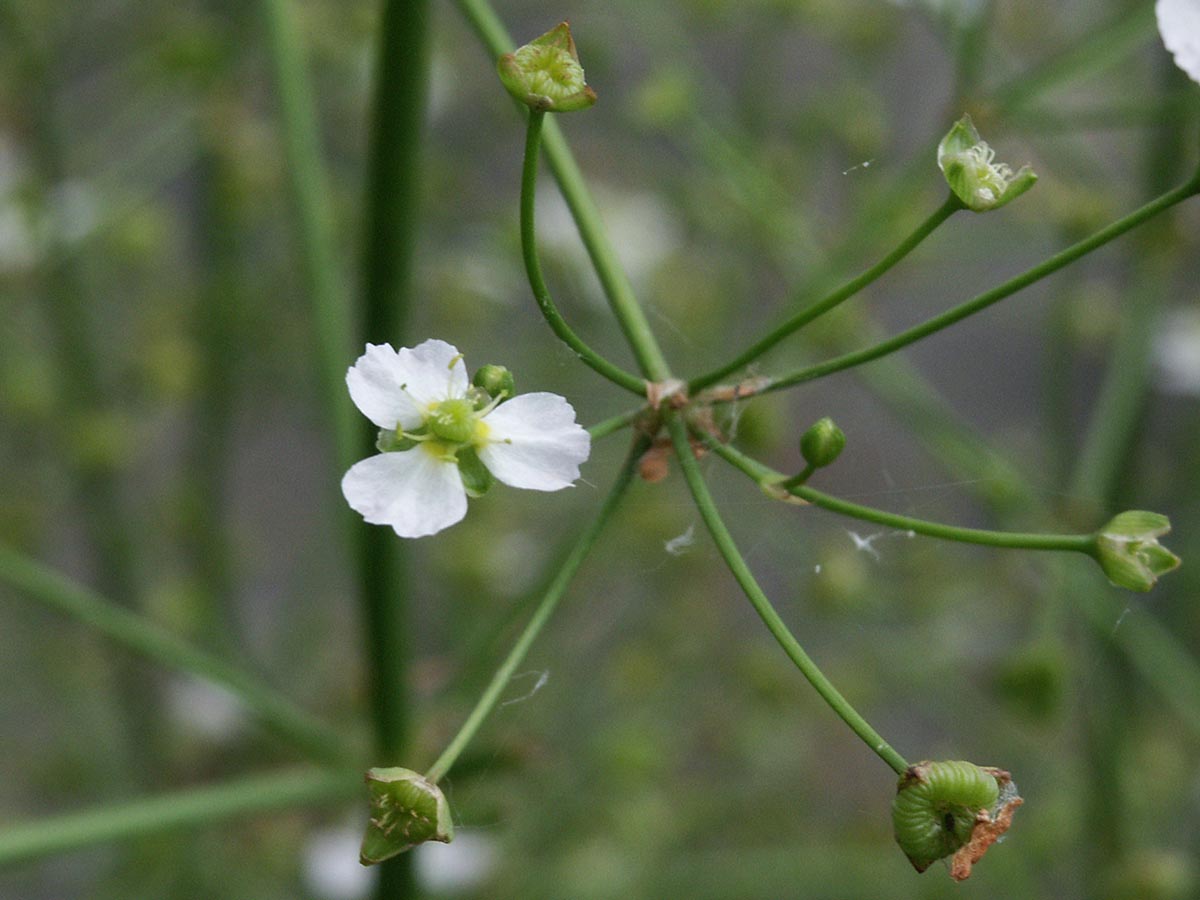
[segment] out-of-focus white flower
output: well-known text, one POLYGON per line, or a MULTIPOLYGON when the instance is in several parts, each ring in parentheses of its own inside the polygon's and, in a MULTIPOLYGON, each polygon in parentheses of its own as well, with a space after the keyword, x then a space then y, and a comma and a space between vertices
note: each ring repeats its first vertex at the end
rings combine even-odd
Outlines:
POLYGON ((1155 355, 1160 375, 1160 385, 1163 390, 1170 393, 1200 395, 1200 310, 1188 307, 1173 310, 1165 316, 1154 342, 1155 355))
POLYGON ((430 842, 416 848, 415 868, 418 881, 422 887, 431 892, 456 893, 469 891, 480 886, 495 867, 498 852, 492 840, 478 833, 460 832, 452 843, 444 844, 430 842))
POLYGON ((200 736, 214 740, 225 740, 233 737, 241 731, 246 721, 245 713, 238 699, 230 692, 209 682, 192 679, 171 682, 168 689, 168 707, 173 717, 179 721, 184 728, 200 736))
MULTIPOLYGON (((646 289, 655 271, 684 244, 683 229, 677 216, 651 193, 616 190, 596 183, 593 192, 617 256, 635 288, 646 289)), ((539 223, 539 243, 548 251, 571 263, 575 267, 588 290, 587 299, 598 307, 604 305, 604 293, 576 229, 569 207, 550 181, 539 184, 536 197, 536 217, 539 223)))
POLYGON ((314 833, 307 842, 303 854, 303 877, 308 890, 322 900, 361 900, 371 893, 376 876, 373 870, 359 864, 358 854, 362 828, 356 824, 323 829, 314 833))
POLYGON ((1174 57, 1176 64, 1194 81, 1200 84, 1200 0, 1157 0, 1155 9, 1160 33, 1164 44, 1174 57))
POLYGON ((389 345, 369 345, 347 374, 347 383, 353 403, 381 429, 380 454, 356 463, 341 480, 346 501, 370 523, 390 525, 400 537, 419 537, 433 534, 460 521, 466 514, 468 494, 483 493, 492 477, 512 487, 552 492, 572 485, 590 451, 590 436, 575 422, 575 412, 563 397, 542 391, 509 398, 502 394, 487 403, 471 390, 461 354, 450 343, 430 339, 416 347, 395 350, 389 345))

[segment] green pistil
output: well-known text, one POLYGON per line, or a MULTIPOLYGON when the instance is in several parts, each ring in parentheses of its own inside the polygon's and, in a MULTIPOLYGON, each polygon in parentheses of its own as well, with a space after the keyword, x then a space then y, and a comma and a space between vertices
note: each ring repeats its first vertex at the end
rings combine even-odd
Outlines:
POLYGON ((454 444, 464 444, 472 441, 476 434, 476 413, 472 401, 463 398, 442 401, 432 407, 426 421, 432 434, 439 439, 454 444))

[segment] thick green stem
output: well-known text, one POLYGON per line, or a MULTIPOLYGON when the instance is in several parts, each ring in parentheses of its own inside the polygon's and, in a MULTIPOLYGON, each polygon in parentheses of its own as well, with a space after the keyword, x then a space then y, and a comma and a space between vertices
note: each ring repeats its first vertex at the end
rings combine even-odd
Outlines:
MULTIPOLYGON (((598 276, 612 311, 633 351, 642 372, 650 381, 661 382, 671 377, 670 370, 608 237, 598 210, 572 154, 556 122, 545 124, 542 140, 547 161, 579 230, 580 235, 598 276)), ((457 0, 458 6, 494 59, 513 50, 514 42, 487 0, 457 0)))
POLYGON ((930 319, 874 346, 846 354, 823 363, 770 379, 758 392, 774 391, 812 380, 878 359, 954 324, 1008 297, 1046 277, 1185 200, 1195 196, 1200 189, 1200 171, 1187 182, 1159 197, 1087 238, 1061 251, 1038 265, 969 301, 930 319))
POLYGON ((730 446, 703 435, 705 443, 719 455, 751 478, 770 496, 779 493, 795 496, 815 506, 846 516, 896 529, 946 540, 1000 548, 1054 551, 1072 551, 1091 555, 1095 545, 1095 534, 1080 535, 1009 532, 953 526, 892 513, 840 499, 799 483, 788 484, 793 480, 747 456, 730 446))
POLYGON ((825 297, 793 315, 735 358, 726 364, 689 382, 689 392, 694 393, 723 379, 753 362, 786 338, 813 320, 830 311, 868 286, 897 264, 954 213, 964 207, 954 194, 950 194, 943 204, 914 229, 903 241, 877 263, 854 278, 846 282, 825 297))
POLYGON ((333 764, 344 764, 350 756, 343 736, 324 725, 270 687, 240 668, 193 646, 152 622, 100 596, 89 589, 0 544, 0 580, 42 603, 89 626, 117 643, 166 667, 204 679, 227 690, 260 719, 264 726, 316 761, 333 764))
POLYGON ((233 818, 258 815, 278 810, 324 805, 353 798, 362 791, 361 772, 340 770, 294 772, 250 777, 214 786, 207 786, 106 806, 83 812, 48 817, 32 823, 9 826, 0 832, 0 867, 42 857, 56 855, 98 844, 158 835, 167 830, 212 825, 233 818))
POLYGON ((355 461, 359 438, 352 405, 347 398, 344 383, 347 360, 352 349, 352 320, 345 282, 337 261, 338 252, 330 194, 321 154, 316 108, 291 0, 260 0, 261 15, 268 42, 269 58, 279 99, 287 175, 294 203, 299 250, 313 316, 319 377, 328 416, 333 425, 337 466, 343 471, 355 461))
POLYGON ((718 549, 738 583, 768 629, 804 676, 831 708, 867 746, 898 774, 903 774, 909 766, 905 759, 885 741, 839 692, 817 666, 789 630, 755 580, 719 513, 690 446, 687 427, 678 415, 670 414, 667 422, 678 460, 698 509, 718 549))
POLYGON ((638 461, 648 442, 640 439, 634 445, 598 514, 589 526, 580 536, 554 577, 522 633, 493 676, 460 730, 426 773, 426 779, 435 784, 447 774, 463 750, 471 741, 495 706, 513 674, 553 613, 581 565, 611 518, 630 483, 638 461))
POLYGON ((545 113, 541 111, 530 111, 528 118, 521 186, 520 209, 520 228, 523 259, 532 292, 542 314, 556 335, 589 367, 614 383, 636 394, 645 395, 646 381, 622 369, 593 350, 573 331, 560 314, 550 294, 541 269, 536 242, 535 203, 539 150, 545 113))
MULTIPOLYGON (((362 279, 363 305, 362 341, 401 343, 411 305, 421 179, 420 156, 431 48, 429 0, 383 0, 371 110, 368 167, 364 198, 366 211, 362 279)), ((407 614, 410 593, 406 561, 407 551, 389 529, 363 525, 360 532, 359 583, 376 753, 384 766, 405 756, 409 726, 407 614)), ((376 893, 380 900, 406 896, 413 892, 411 855, 400 856, 383 864, 376 893)), ((362 455, 374 454, 374 429, 363 428, 360 449, 362 455)))

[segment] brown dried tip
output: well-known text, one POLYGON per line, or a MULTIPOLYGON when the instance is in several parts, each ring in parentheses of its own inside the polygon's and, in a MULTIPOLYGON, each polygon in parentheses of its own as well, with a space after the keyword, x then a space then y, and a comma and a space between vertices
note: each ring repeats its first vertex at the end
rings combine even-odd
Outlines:
POLYGON ((1019 796, 1014 796, 998 809, 995 819, 991 818, 986 811, 980 811, 968 842, 952 856, 950 875, 955 881, 963 881, 970 877, 973 867, 1010 827, 1016 810, 1025 801, 1019 796))

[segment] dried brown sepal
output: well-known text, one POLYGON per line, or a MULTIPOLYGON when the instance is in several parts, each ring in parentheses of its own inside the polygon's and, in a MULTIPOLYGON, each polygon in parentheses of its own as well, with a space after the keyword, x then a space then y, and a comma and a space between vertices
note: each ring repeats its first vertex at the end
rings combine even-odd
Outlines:
POLYGON ((955 881, 963 881, 970 877, 973 867, 1010 827, 1016 810, 1025 801, 1019 796, 1014 796, 999 807, 993 819, 985 810, 979 813, 969 841, 952 856, 950 874, 955 881))
POLYGON ((670 441, 655 440, 643 454, 638 463, 638 473, 641 479, 649 483, 656 483, 665 479, 669 473, 670 441))
POLYGON ((684 381, 672 378, 661 382, 646 382, 646 394, 649 405, 652 409, 661 409, 664 401, 673 409, 680 409, 688 405, 687 385, 684 381))

